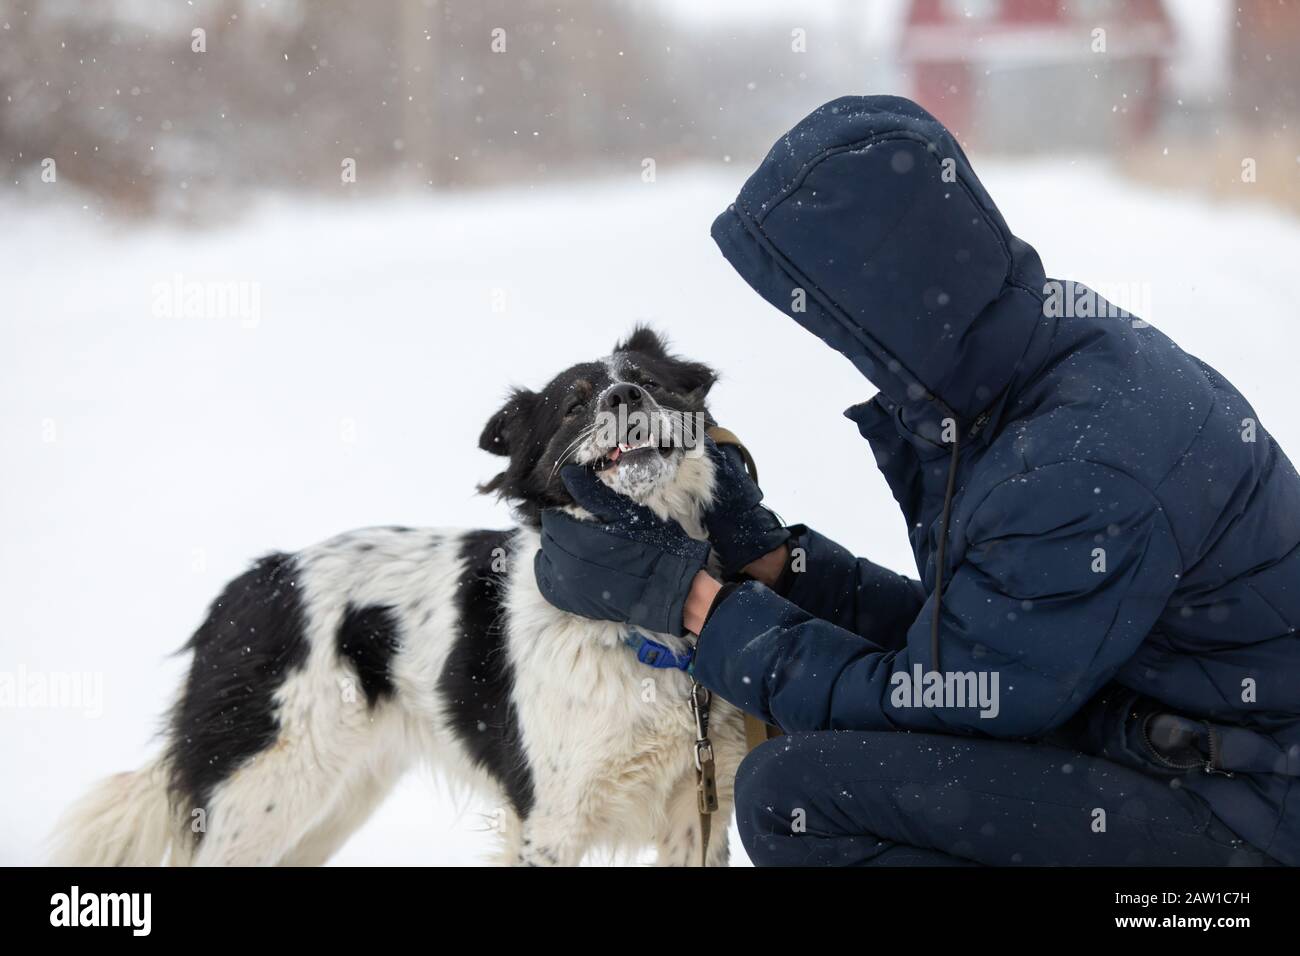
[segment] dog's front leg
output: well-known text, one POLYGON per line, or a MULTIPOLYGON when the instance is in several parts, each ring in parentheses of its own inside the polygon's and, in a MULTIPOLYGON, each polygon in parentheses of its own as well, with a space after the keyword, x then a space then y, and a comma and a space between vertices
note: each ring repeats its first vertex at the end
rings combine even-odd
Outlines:
POLYGON ((571 813, 558 813, 536 808, 523 823, 515 865, 522 866, 575 866, 580 863, 586 849, 586 841, 581 832, 575 829, 575 815, 571 813))
MULTIPOLYGON (((693 769, 674 786, 662 830, 655 837, 658 866, 699 867, 702 863, 701 838, 701 822, 698 806, 696 775, 693 769)), ((720 804, 718 811, 710 815, 710 829, 707 866, 727 866, 729 862, 729 831, 731 815, 730 789, 728 785, 725 801, 720 804)))
MULTIPOLYGON (((734 804, 734 785, 736 772, 746 753, 742 714, 729 704, 720 701, 715 704, 710 730, 715 762, 718 808, 710 817, 706 866, 726 867, 730 862, 729 833, 734 804)), ((702 855, 700 843, 702 824, 699 812, 697 774, 692 767, 674 785, 667 809, 663 831, 656 834, 659 866, 701 866, 702 855)))

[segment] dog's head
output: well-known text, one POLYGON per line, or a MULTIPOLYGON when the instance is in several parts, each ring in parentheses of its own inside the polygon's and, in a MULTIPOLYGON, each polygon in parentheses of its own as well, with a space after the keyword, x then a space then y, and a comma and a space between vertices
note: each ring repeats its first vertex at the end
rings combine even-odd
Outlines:
POLYGON ((712 482, 704 479, 703 428, 713 424, 704 401, 717 376, 709 366, 673 355, 654 331, 640 326, 606 358, 569 367, 539 392, 516 388, 504 406, 490 419, 480 438, 480 448, 510 459, 505 469, 479 489, 509 499, 525 522, 536 525, 543 508, 573 504, 559 472, 567 464, 591 465, 608 486, 663 513, 674 513, 673 499, 706 493, 712 482))

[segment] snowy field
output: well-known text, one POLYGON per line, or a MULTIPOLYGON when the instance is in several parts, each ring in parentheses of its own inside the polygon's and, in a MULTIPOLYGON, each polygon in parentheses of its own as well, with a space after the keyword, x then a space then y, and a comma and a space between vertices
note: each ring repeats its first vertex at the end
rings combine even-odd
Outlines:
MULTIPOLYGON (((96 225, 77 205, 0 209, 0 448, 4 448, 0 522, 1 674, 99 674, 103 698, 80 707, 0 706, 0 864, 38 863, 56 814, 97 777, 143 763, 186 662, 174 656, 223 582, 264 551, 297 548, 345 529, 376 524, 504 526, 507 510, 473 491, 498 463, 476 448, 477 435, 511 382, 537 386, 568 364, 602 355, 637 320, 651 320, 684 352, 724 371, 712 407, 757 453, 769 499, 790 521, 803 521, 895 568, 911 571, 904 529, 868 450, 839 411, 873 392, 850 365, 759 300, 730 270, 707 236, 711 219, 734 195, 746 170, 661 170, 657 184, 629 181, 369 203, 268 203, 235 226, 209 232, 96 225), (237 282, 258 299, 255 321, 159 315, 158 285, 179 282, 237 282)), ((1153 322, 1241 386, 1285 448, 1300 449, 1300 416, 1295 403, 1297 331, 1293 283, 1300 263, 1300 224, 1253 205, 1225 205, 1138 189, 1095 167, 1058 163, 980 168, 1013 229, 1038 247, 1049 273, 1098 284, 1139 283, 1153 322)), ((477 808, 452 799, 425 776, 411 776, 338 857, 340 864, 463 864, 479 862, 490 844, 477 808)))

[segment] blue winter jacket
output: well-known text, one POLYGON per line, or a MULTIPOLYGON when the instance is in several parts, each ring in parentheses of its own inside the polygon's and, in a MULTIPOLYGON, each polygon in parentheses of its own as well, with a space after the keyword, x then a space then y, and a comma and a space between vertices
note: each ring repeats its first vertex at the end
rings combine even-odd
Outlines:
POLYGON ((736 270, 764 298, 849 359, 880 393, 846 413, 867 439, 903 513, 921 577, 914 581, 859 558, 810 530, 797 527, 795 571, 785 595, 749 582, 719 601, 700 636, 694 673, 706 687, 785 730, 906 730, 1051 741, 1181 780, 1242 837, 1284 863, 1300 861, 1300 477, 1231 383, 1155 329, 1077 285, 1047 279, 1035 250, 1011 233, 952 135, 918 105, 896 97, 846 97, 819 108, 780 140, 713 227, 713 237, 736 270), (945 539, 937 633, 938 671, 951 677, 951 694, 922 697, 916 678, 931 670, 940 541, 945 539), (980 672, 998 675, 997 713, 957 696, 980 672), (942 516, 951 470, 953 481, 946 535, 942 516))

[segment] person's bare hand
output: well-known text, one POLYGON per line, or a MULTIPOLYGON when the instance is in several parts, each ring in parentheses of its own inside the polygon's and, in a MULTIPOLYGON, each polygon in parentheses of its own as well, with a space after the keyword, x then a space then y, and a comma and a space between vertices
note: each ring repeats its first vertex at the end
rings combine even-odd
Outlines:
POLYGON ((685 629, 697 635, 702 631, 705 621, 715 599, 722 586, 718 581, 702 570, 695 577, 683 608, 683 621, 685 629))
POLYGON ((744 569, 744 573, 768 587, 774 587, 781 576, 789 558, 789 547, 786 543, 747 565, 744 569))

